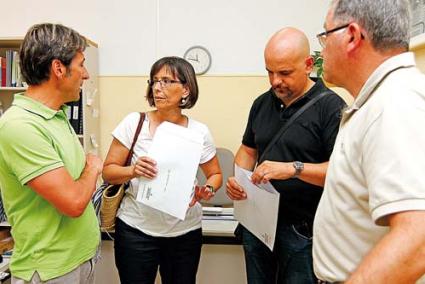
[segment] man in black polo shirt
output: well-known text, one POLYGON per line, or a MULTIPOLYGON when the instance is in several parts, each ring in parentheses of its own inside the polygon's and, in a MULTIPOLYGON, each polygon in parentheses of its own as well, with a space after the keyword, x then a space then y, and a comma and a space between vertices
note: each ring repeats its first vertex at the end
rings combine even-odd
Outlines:
MULTIPOLYGON (((235 157, 235 163, 242 168, 253 171, 252 182, 257 183, 270 181, 281 195, 275 244, 273 252, 245 228, 241 227, 241 232, 245 254, 248 283, 316 283, 312 265, 312 226, 315 213, 323 188, 328 161, 332 151, 339 124, 341 111, 345 104, 343 100, 335 94, 327 94, 304 111, 279 138, 270 149, 264 152, 269 143, 287 121, 303 106, 318 95, 329 91, 320 79, 314 80, 309 77, 313 64, 308 41, 303 32, 293 28, 285 28, 274 34, 267 44, 264 53, 271 89, 257 98, 254 102, 250 112, 242 143, 235 157)), ((227 183, 227 194, 234 200, 246 199, 246 195, 243 189, 232 176, 227 183)))

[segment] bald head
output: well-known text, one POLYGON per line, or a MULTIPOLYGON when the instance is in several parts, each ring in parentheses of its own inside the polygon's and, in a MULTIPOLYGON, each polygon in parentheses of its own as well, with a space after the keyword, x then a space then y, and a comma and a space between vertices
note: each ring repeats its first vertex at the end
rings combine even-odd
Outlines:
POLYGON ((280 30, 273 35, 267 44, 264 52, 266 69, 268 73, 270 83, 276 96, 280 98, 287 106, 308 91, 314 83, 309 77, 314 62, 310 54, 310 49, 308 40, 304 33, 297 29, 289 27, 280 30))
POLYGON ((269 58, 273 58, 277 56, 282 56, 297 60, 302 60, 310 55, 310 49, 309 42, 305 34, 301 31, 295 28, 289 27, 280 30, 273 35, 268 42, 266 46, 264 54, 266 59, 269 58))

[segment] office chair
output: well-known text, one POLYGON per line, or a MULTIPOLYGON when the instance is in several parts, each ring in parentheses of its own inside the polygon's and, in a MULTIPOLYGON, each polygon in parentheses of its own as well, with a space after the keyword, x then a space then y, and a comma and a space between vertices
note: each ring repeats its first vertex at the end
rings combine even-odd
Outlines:
MULTIPOLYGON (((216 193, 214 197, 207 201, 202 201, 202 204, 208 206, 214 206, 233 207, 233 201, 227 196, 226 191, 226 184, 228 177, 233 176, 234 174, 234 157, 233 153, 229 150, 224 148, 218 148, 216 153, 222 172, 223 178, 223 182, 221 187, 216 193)), ((206 183, 206 178, 201 169, 198 167, 197 176, 198 184, 202 185, 206 183)))

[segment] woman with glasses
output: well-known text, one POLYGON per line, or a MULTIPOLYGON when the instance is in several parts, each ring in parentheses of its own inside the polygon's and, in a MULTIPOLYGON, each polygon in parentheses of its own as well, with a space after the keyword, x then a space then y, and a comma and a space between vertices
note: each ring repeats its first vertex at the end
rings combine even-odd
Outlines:
POLYGON ((182 114, 182 109, 194 107, 198 97, 198 87, 193 67, 184 59, 177 57, 165 57, 155 62, 151 69, 146 98, 151 106, 156 109, 146 113, 143 125, 135 146, 131 166, 124 166, 140 116, 137 112, 128 114, 113 132, 113 140, 104 164, 103 178, 110 183, 121 183, 130 181, 130 186, 124 197, 117 215, 115 231, 115 259, 121 283, 154 283, 158 268, 161 276, 162 283, 195 283, 202 243, 202 233, 201 229, 202 207, 197 201, 201 199, 209 200, 214 194, 214 189, 218 189, 222 182, 222 176, 212 138, 207 126, 182 114), (206 185, 196 185, 194 197, 187 211, 184 221, 140 203, 136 201, 140 177, 151 179, 158 174, 155 161, 147 156, 150 147, 157 128, 164 120, 190 129, 200 133, 204 138, 202 154, 199 163, 202 170, 207 178, 206 185))

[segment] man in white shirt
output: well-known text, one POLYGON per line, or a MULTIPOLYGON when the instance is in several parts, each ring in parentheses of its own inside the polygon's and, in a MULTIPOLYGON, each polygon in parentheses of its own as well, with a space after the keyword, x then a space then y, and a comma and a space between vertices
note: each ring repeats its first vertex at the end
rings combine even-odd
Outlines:
POLYGON ((425 77, 415 66, 414 54, 408 53, 409 37, 409 6, 407 0, 333 0, 324 25, 325 32, 318 35, 323 51, 325 79, 348 90, 355 99, 354 104, 343 113, 340 129, 329 164, 324 192, 317 211, 314 223, 313 255, 315 272, 321 283, 333 282, 356 283, 419 283, 425 272, 425 181, 423 172, 425 168, 425 133, 423 129, 425 122, 425 77))

